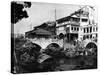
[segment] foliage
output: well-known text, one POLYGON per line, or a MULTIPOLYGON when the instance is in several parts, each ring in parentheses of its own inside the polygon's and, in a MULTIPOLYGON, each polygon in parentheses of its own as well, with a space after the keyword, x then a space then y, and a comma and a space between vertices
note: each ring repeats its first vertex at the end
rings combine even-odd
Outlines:
POLYGON ((32 7, 31 6, 31 3, 29 2, 24 2, 23 4, 19 4, 16 2, 12 1, 11 4, 11 22, 12 24, 16 23, 23 18, 27 18, 28 16, 27 12, 25 12, 27 11, 22 9, 29 7, 28 8, 32 7))
MULTIPOLYGON (((57 67, 60 71, 61 69, 63 70, 76 69, 74 70, 78 69, 82 69, 95 68, 97 67, 96 62, 97 64, 97 58, 96 54, 92 55, 94 54, 90 55, 79 55, 85 51, 89 52, 87 53, 91 52, 87 49, 83 48, 79 45, 75 45, 77 46, 74 48, 67 48, 64 52, 64 49, 59 47, 59 45, 55 44, 54 43, 49 45, 45 50, 44 48, 44 51, 40 53, 41 47, 38 45, 29 41, 27 41, 21 46, 19 47, 21 48, 16 48, 15 50, 18 61, 18 65, 19 71, 24 70, 22 71, 29 72, 40 72, 55 71, 55 70, 57 67), (62 60, 61 62, 59 61, 62 60)), ((21 43, 22 41, 20 40, 19 42, 21 43)), ((16 44, 18 44, 17 42, 16 44)))

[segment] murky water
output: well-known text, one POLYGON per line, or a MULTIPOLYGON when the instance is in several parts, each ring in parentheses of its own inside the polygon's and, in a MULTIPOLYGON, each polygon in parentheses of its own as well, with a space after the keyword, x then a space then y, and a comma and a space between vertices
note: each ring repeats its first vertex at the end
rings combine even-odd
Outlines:
POLYGON ((59 59, 59 66, 57 66, 55 70, 65 71, 68 70, 75 70, 79 69, 77 70, 82 69, 92 69, 97 67, 97 60, 95 56, 79 56, 81 57, 69 58, 63 58, 59 59))

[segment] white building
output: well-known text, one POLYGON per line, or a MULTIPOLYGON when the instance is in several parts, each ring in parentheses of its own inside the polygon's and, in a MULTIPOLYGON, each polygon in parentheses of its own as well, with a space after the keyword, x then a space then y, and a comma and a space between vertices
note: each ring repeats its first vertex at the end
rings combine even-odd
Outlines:
POLYGON ((63 35, 67 35, 67 38, 69 38, 69 40, 73 40, 76 39, 80 40, 91 39, 96 39, 97 37, 97 32, 98 30, 97 25, 94 18, 95 15, 94 14, 95 9, 93 7, 89 6, 84 6, 84 7, 76 11, 69 16, 62 18, 57 20, 56 30, 56 34, 58 35, 63 34, 63 35))

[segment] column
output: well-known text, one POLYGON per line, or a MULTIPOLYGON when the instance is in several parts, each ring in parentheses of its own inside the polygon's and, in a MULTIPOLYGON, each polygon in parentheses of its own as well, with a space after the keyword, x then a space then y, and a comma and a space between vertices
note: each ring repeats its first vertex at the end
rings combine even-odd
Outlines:
POLYGON ((88 30, 90 34, 90 27, 88 27, 88 30))

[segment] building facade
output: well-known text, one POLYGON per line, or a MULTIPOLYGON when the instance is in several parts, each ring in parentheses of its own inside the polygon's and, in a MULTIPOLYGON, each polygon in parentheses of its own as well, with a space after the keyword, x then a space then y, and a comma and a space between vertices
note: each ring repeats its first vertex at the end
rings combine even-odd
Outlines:
POLYGON ((84 7, 78 10, 71 14, 69 14, 71 15, 57 20, 56 30, 56 34, 58 35, 63 34, 63 35, 67 35, 68 40, 72 40, 77 39, 81 41, 86 39, 97 40, 97 33, 98 29, 96 21, 95 23, 94 15, 95 17, 94 13, 95 9, 92 8, 94 7, 88 6, 84 6, 84 7))

